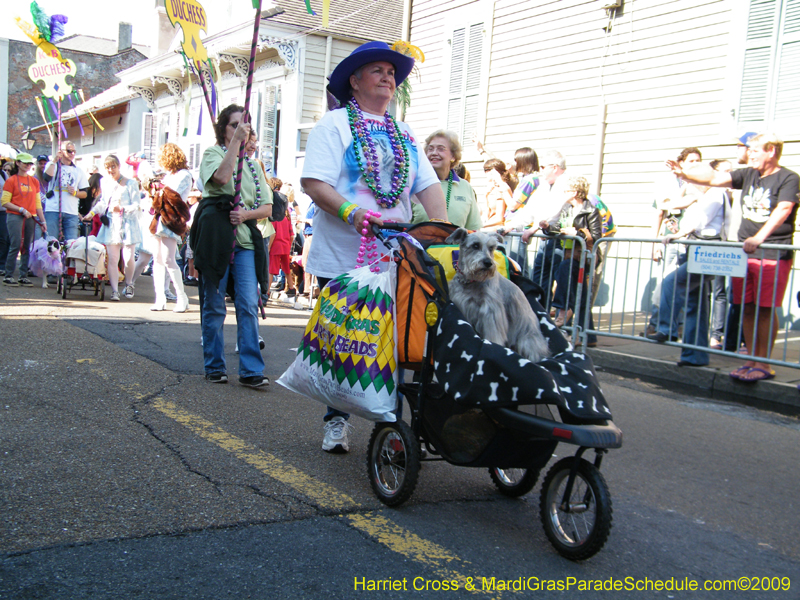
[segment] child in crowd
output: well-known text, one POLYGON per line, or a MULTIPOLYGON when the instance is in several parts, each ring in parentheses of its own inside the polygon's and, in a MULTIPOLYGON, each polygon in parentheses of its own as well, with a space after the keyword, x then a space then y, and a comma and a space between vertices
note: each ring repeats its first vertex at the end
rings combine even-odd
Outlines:
POLYGON ((294 234, 289 212, 287 208, 285 219, 273 223, 276 232, 269 253, 269 273, 272 275, 278 275, 281 269, 286 275, 286 294, 290 299, 296 295, 296 288, 291 276, 290 263, 290 256, 294 234))

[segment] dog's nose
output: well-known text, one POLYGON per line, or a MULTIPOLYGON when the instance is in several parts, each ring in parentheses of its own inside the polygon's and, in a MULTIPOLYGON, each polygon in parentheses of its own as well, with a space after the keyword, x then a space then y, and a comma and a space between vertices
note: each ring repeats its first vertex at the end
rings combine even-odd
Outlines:
POLYGON ((482 261, 482 266, 487 269, 491 267, 493 263, 493 261, 487 258, 484 258, 482 261))

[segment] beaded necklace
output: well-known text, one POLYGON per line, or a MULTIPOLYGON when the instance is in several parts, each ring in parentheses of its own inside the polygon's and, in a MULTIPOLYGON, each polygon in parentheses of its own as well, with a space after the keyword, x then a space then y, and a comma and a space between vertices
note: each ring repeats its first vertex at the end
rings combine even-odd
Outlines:
POLYGON ((409 153, 401 133, 396 122, 387 111, 384 115, 386 130, 389 137, 394 157, 394 167, 390 191, 385 192, 381 189, 380 176, 380 163, 375 144, 367 128, 363 113, 354 97, 346 105, 353 141, 354 152, 359 169, 365 182, 373 194, 378 204, 385 208, 392 208, 398 204, 400 197, 408 182, 409 168, 409 153))
POLYGON ((380 218, 380 213, 367 210, 362 224, 361 235, 361 243, 356 262, 356 268, 362 267, 366 258, 368 262, 370 271, 377 274, 381 269, 377 262, 378 255, 376 238, 372 237, 371 239, 367 237, 369 232, 369 218, 372 216, 380 218))
MULTIPOLYGON (((251 210, 257 209, 261 204, 261 187, 253 161, 245 155, 244 158, 245 162, 250 170, 255 187, 256 193, 256 197, 251 210)), ((221 147, 224 153, 227 153, 227 147, 223 144, 221 147)), ((240 204, 244 207, 244 203, 240 200, 240 204)))
POLYGON ((453 172, 451 169, 448 176, 448 184, 446 198, 446 209, 450 210, 449 209, 451 194, 453 182, 453 172))

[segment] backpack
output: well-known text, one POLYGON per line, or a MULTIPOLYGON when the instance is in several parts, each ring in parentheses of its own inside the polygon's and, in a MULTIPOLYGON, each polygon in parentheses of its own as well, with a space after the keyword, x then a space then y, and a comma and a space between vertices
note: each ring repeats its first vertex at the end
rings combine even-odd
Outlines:
POLYGON ((283 194, 277 191, 273 191, 272 215, 268 218, 270 222, 277 222, 281 221, 285 218, 288 205, 288 198, 283 194))

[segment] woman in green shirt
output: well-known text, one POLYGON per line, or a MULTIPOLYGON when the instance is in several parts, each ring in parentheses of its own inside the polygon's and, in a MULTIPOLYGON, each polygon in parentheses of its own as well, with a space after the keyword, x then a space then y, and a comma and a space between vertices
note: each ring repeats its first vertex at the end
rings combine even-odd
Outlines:
POLYGON ((237 321, 237 339, 239 350, 239 383, 248 387, 259 387, 270 382, 263 375, 264 361, 260 351, 258 335, 258 285, 266 290, 266 263, 263 239, 256 222, 271 215, 272 192, 257 164, 246 156, 243 167, 240 201, 234 206, 234 178, 240 147, 248 140, 250 125, 244 118, 244 108, 232 104, 222 111, 215 126, 217 144, 204 151, 199 173, 204 192, 194 220, 190 237, 196 268, 200 272, 201 304, 201 319, 206 379, 214 383, 228 383, 224 353, 223 327, 226 314, 225 296, 227 291, 234 299, 237 321))

